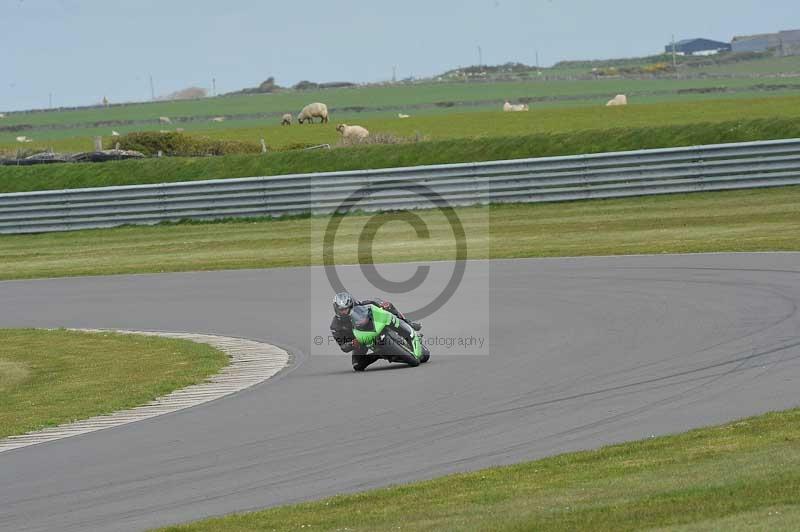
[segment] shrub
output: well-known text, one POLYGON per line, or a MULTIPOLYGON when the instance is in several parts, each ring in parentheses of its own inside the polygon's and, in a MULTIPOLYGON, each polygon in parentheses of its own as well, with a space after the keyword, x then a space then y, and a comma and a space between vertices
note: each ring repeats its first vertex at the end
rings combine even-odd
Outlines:
POLYGON ((138 151, 149 156, 157 155, 160 150, 165 156, 198 156, 261 153, 261 144, 239 141, 210 139, 206 137, 192 136, 176 132, 163 133, 155 132, 135 132, 119 137, 110 139, 107 143, 109 148, 115 148, 118 143, 120 149, 138 151))

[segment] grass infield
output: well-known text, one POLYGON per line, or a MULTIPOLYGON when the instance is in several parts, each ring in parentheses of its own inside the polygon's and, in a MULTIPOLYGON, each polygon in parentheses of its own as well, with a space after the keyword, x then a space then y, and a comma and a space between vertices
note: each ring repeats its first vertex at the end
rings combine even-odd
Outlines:
POLYGON ((62 330, 0 329, 0 438, 139 406, 175 390, 203 381, 228 364, 228 356, 213 347, 188 341, 151 337, 105 333, 88 333, 62 330))
POLYGON ((583 452, 571 453, 513 466, 494 468, 313 502, 206 520, 162 529, 166 531, 332 530, 369 531, 452 531, 475 530, 520 531, 537 530, 560 531, 589 530, 620 532, 646 529, 682 531, 796 530, 800 512, 800 409, 747 419, 724 425, 583 452))
MULTIPOLYGON (((800 251, 800 186, 766 189, 543 204, 517 204, 457 209, 467 237, 469 259, 595 255, 755 251, 800 251)), ((322 263, 319 244, 329 218, 323 217, 270 220, 169 224, 150 227, 131 227, 33 235, 0 235, 0 279, 9 279, 299 266, 322 263)), ((399 262, 454 259, 455 251, 450 225, 438 211, 417 211, 430 231, 430 238, 420 242, 410 225, 395 220, 380 227, 374 242, 374 262, 399 262)), ((368 260, 358 254, 358 239, 368 220, 376 224, 393 219, 393 212, 375 217, 359 214, 344 217, 336 237, 336 263, 352 264, 368 260)))

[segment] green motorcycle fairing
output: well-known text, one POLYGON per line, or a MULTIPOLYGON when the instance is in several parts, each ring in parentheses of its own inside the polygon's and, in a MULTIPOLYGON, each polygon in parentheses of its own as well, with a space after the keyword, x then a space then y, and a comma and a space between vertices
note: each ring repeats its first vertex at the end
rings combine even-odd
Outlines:
MULTIPOLYGON (((373 347, 383 331, 385 327, 390 325, 396 328, 400 327, 400 320, 393 314, 375 305, 364 305, 363 307, 354 307, 352 316, 353 324, 353 332, 354 336, 358 342, 367 347, 373 347)), ((418 335, 414 331, 412 339, 413 351, 414 356, 418 359, 422 357, 422 346, 418 335)))

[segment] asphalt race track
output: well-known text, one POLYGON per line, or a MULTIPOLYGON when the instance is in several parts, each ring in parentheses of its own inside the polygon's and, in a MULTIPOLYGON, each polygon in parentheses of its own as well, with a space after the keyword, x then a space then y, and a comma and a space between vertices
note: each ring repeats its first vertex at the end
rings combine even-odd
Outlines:
MULTIPOLYGON (((0 454, 0 530, 134 530, 375 487, 674 432, 800 405, 800 254, 778 253, 496 261, 486 268, 486 276, 466 276, 458 293, 491 291, 489 355, 450 356, 434 353, 430 364, 413 369, 383 364, 361 375, 350 371, 348 356, 312 356, 311 337, 326 332, 328 321, 309 323, 309 304, 329 313, 329 295, 310 288, 308 269, 287 269, 68 279, 0 283, 0 327, 100 327, 208 333, 272 342, 292 352, 293 365, 269 381, 232 396, 194 408, 125 426, 0 454)), ((468 335, 490 314, 459 306, 424 319, 425 332, 468 335)), ((397 297, 401 310, 414 303, 407 296, 397 297)))

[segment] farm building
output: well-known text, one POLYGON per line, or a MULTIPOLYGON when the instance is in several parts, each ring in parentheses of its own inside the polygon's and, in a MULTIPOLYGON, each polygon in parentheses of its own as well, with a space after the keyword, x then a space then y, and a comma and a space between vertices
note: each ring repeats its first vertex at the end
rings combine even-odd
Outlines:
MULTIPOLYGON (((730 51, 732 46, 728 43, 701 38, 695 38, 693 39, 687 39, 674 43, 674 51, 679 54, 684 55, 710 55, 718 53, 722 51, 730 51)), ((673 44, 670 43, 665 48, 666 53, 673 53, 673 44)))
POLYGON ((779 53, 783 56, 796 55, 800 55, 800 30, 792 30, 788 31, 783 31, 779 32, 779 43, 780 41, 779 53))
POLYGON ((800 30, 790 30, 776 33, 752 35, 744 36, 735 36, 732 42, 732 50, 735 52, 766 52, 772 50, 778 56, 800 55, 800 30))
POLYGON ((737 36, 732 39, 732 50, 737 53, 742 52, 764 52, 773 49, 777 49, 779 46, 778 34, 775 33, 771 34, 761 34, 745 36, 737 36))

